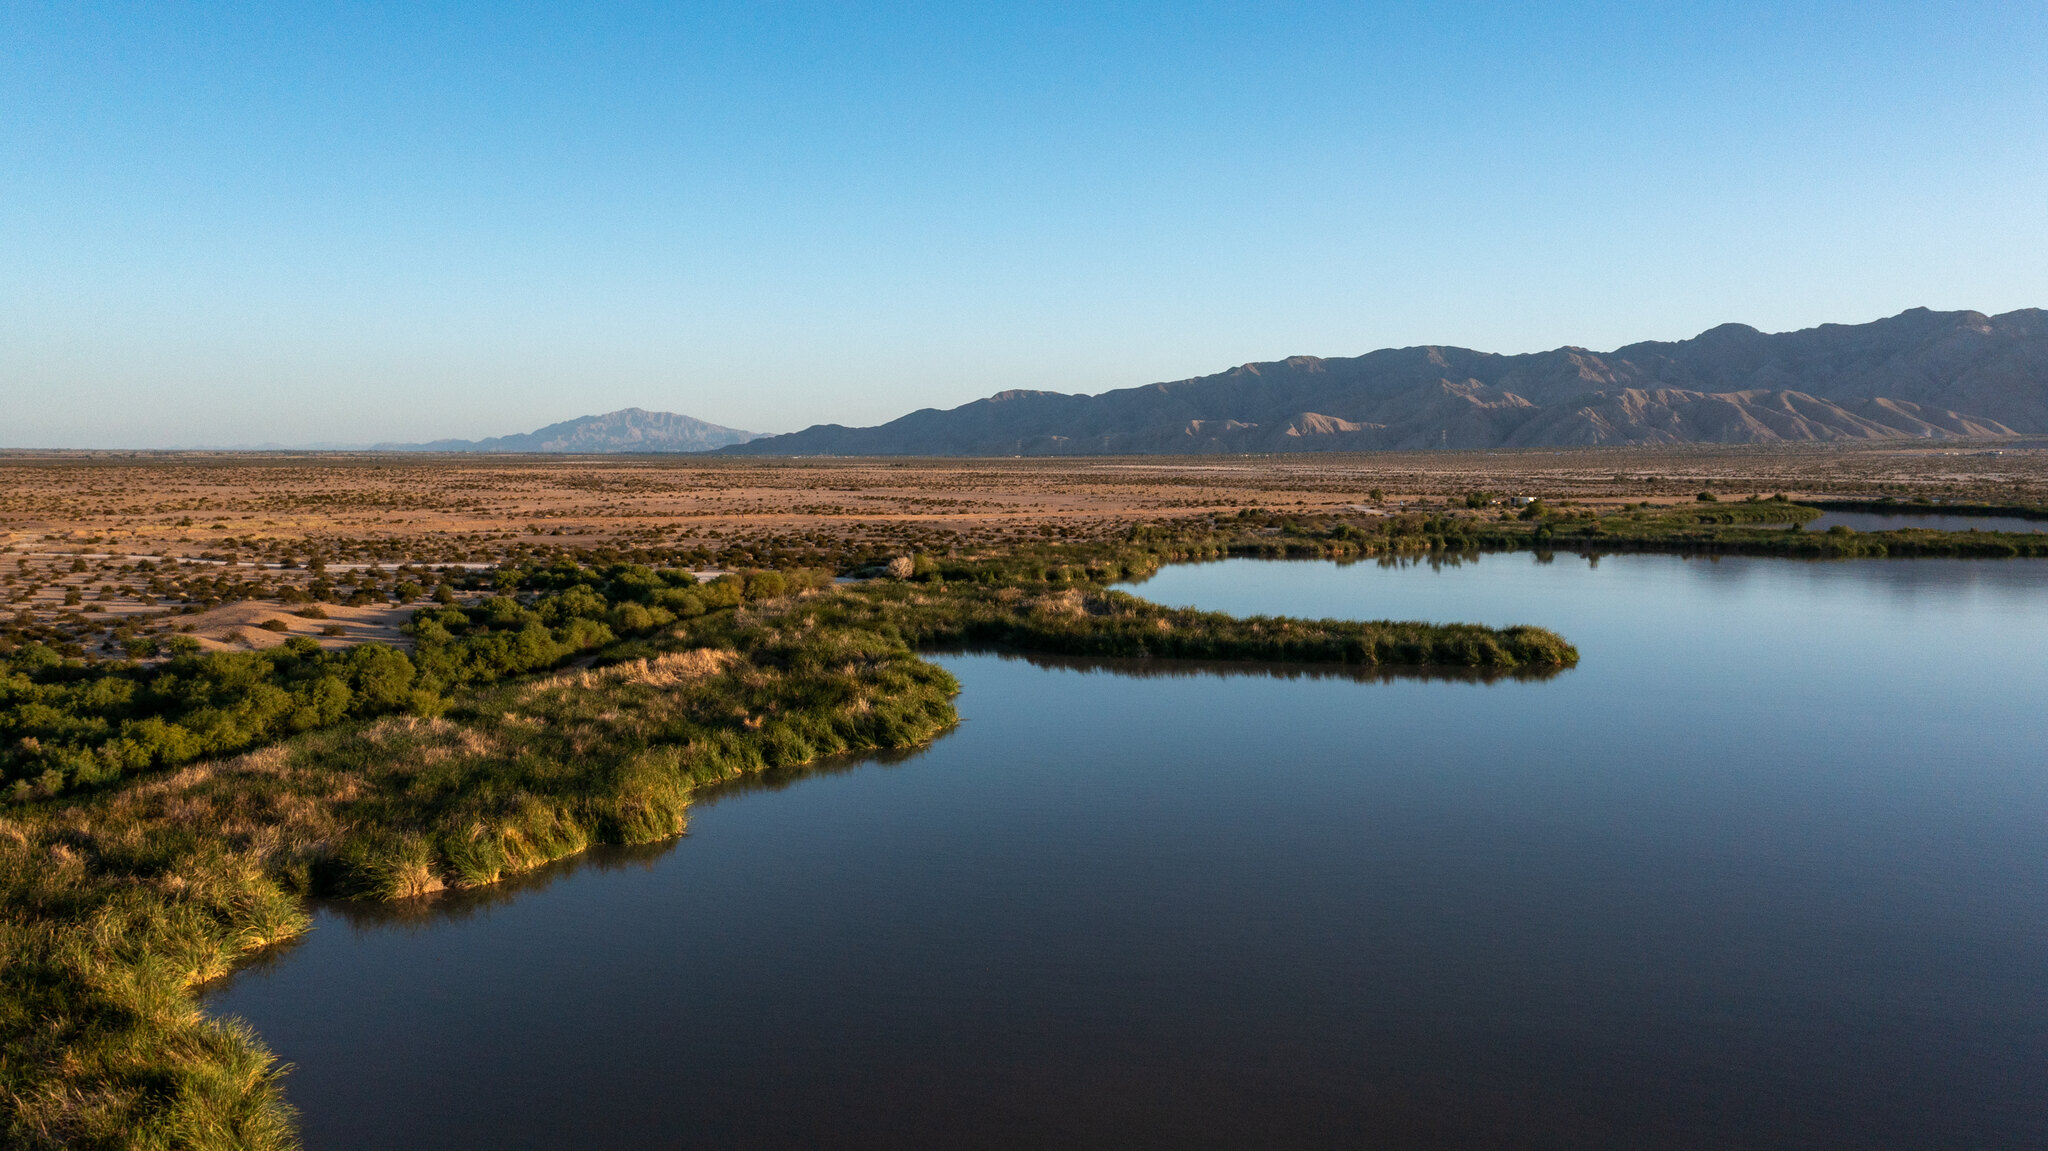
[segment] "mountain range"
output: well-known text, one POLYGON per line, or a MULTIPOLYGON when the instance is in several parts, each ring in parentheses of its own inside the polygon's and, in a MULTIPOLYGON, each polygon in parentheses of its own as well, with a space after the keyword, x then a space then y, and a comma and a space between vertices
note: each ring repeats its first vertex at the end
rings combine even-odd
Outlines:
POLYGON ((472 441, 447 439, 423 443, 385 443, 375 445, 374 450, 503 453, 552 453, 699 452, 744 443, 756 438, 756 433, 725 427, 680 414, 631 408, 559 422, 531 432, 472 441))
POLYGON ((950 410, 924 409, 872 428, 819 425, 785 435, 754 437, 721 449, 722 453, 758 455, 1070 455, 1865 440, 2048 433, 2048 311, 2029 309, 1997 314, 1917 308, 1877 321, 1772 334, 1741 324, 1724 324, 1685 341, 1635 343, 1604 354, 1577 347, 1511 356, 1437 345, 1383 350, 1345 359, 1304 356, 1242 365, 1211 375, 1089 395, 1010 390, 950 410))

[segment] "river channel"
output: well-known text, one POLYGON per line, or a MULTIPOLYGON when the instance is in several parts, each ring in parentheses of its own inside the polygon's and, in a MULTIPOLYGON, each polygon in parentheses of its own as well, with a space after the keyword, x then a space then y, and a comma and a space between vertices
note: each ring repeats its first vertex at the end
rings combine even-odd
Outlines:
POLYGON ((1580 646, 1581 666, 1550 678, 1375 677, 941 654, 963 685, 960 726, 921 754, 738 785, 699 801, 686 838, 645 851, 592 853, 488 896, 380 916, 323 907, 308 938, 211 992, 209 1010, 248 1019, 294 1070, 287 1082, 310 1148, 1022 1147, 2015 1148, 2048 1144, 2048 562, 1537 557, 1523 553, 1448 565, 1231 561, 1171 568, 1130 590, 1162 602, 1252 613, 1544 624, 1580 646))

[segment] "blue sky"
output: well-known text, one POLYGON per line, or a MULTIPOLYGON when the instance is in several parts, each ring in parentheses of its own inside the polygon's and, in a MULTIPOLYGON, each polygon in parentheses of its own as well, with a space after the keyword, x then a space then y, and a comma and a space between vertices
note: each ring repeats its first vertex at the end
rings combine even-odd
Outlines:
POLYGON ((823 422, 869 423, 1018 386, 1091 392, 1214 371, 1247 360, 1437 342, 1508 351, 1682 337, 1731 319, 1773 330, 1876 318, 1915 305, 1995 311, 2048 304, 2048 4, 1133 4, 247 5, 0 5, 0 446, 145 446, 482 436, 634 404, 772 432, 823 422))

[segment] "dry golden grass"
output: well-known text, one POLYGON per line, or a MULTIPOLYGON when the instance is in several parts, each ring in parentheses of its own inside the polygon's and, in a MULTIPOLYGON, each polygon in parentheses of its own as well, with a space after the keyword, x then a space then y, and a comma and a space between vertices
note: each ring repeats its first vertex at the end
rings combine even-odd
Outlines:
POLYGON ((525 689, 521 696, 528 699, 564 689, 587 690, 612 684, 637 684, 660 688, 676 686, 703 679, 727 669, 738 661, 736 653, 712 648, 698 648, 692 650, 633 660, 593 670, 585 669, 551 676, 537 681, 525 689))

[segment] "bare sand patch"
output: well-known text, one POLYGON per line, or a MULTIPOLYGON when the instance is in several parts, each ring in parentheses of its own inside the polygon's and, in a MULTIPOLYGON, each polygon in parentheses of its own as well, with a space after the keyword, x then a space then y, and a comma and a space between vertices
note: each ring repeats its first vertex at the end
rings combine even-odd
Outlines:
POLYGON ((324 648, 340 648, 372 640, 403 648, 411 643, 401 629, 419 605, 318 605, 327 619, 309 619, 293 614, 309 605, 288 605, 263 601, 239 601, 192 615, 178 617, 178 631, 198 640, 203 650, 263 650, 280 645, 293 636, 312 638, 324 648), (270 630, 260 625, 276 620, 285 624, 284 631, 270 630), (329 635, 323 631, 337 626, 343 634, 329 635))

